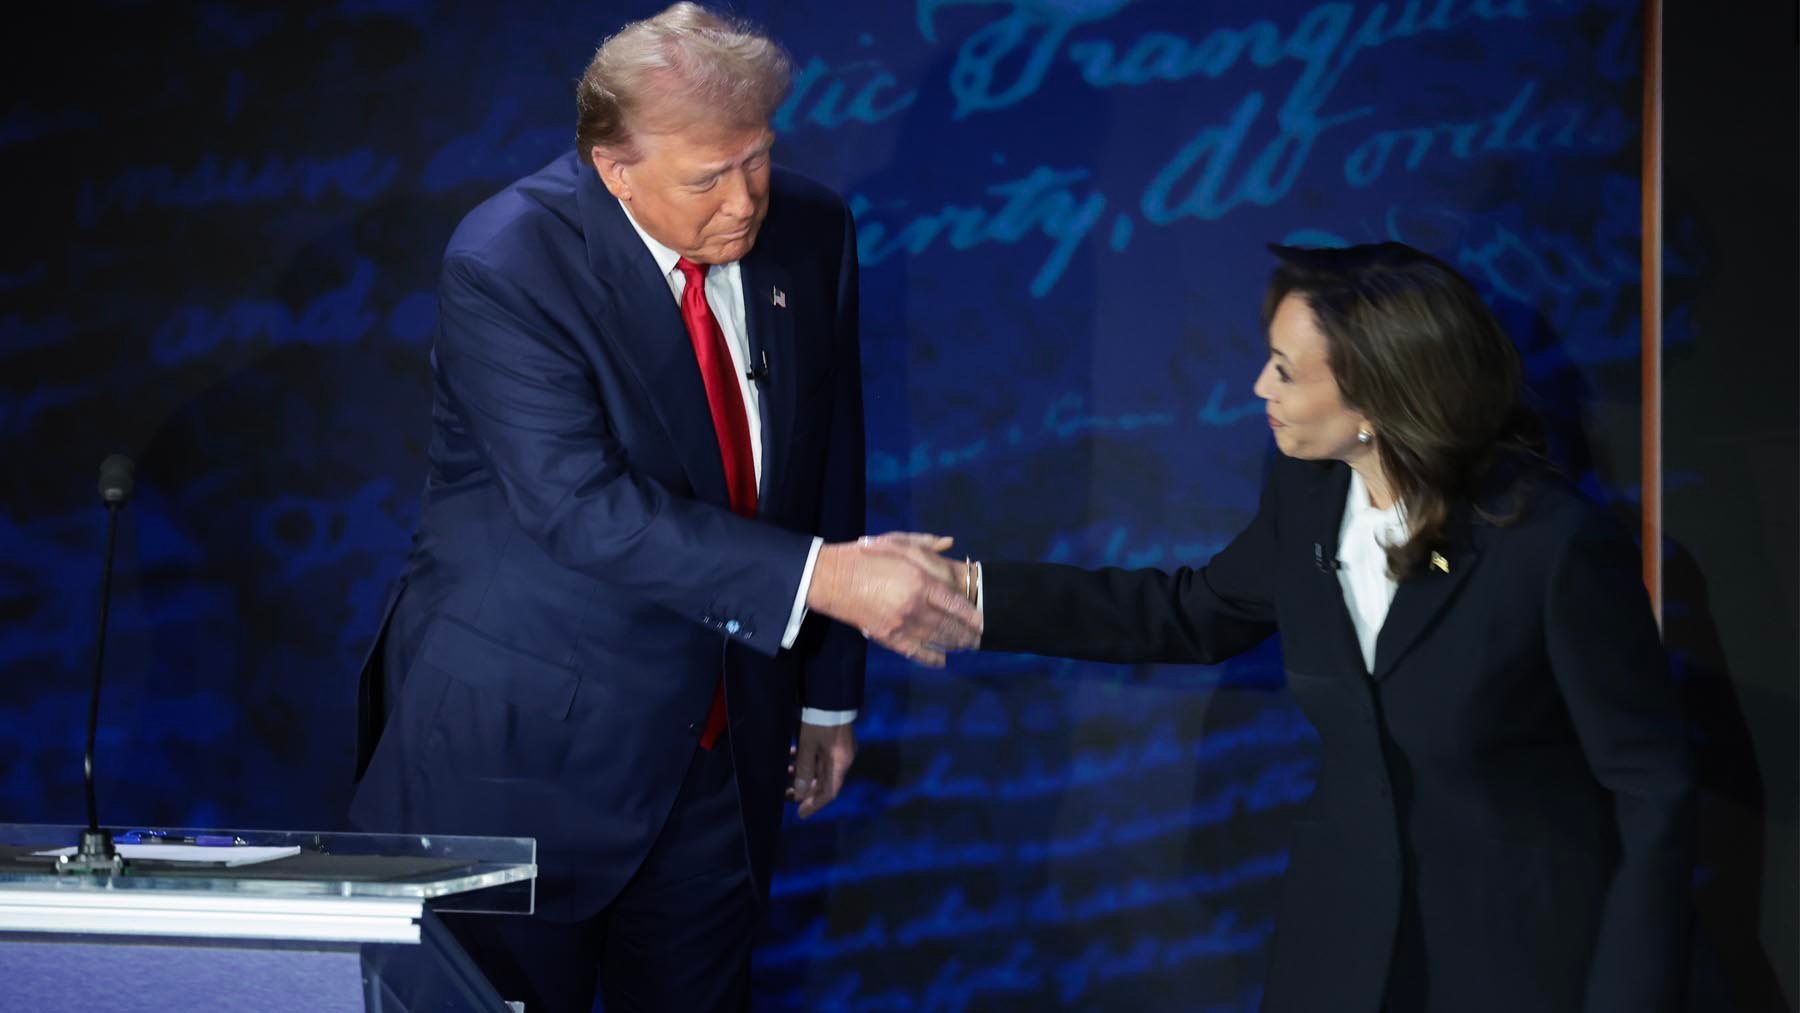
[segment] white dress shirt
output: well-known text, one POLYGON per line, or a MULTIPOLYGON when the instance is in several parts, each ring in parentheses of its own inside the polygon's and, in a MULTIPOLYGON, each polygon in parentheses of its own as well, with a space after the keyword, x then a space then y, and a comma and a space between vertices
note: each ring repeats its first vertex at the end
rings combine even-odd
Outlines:
POLYGON ((1407 527, 1398 501, 1386 509, 1378 509, 1370 503, 1366 485, 1360 475, 1353 470, 1339 533, 1337 555, 1339 565, 1337 574, 1368 673, 1373 673, 1378 636, 1397 589, 1397 582, 1390 577, 1384 546, 1401 544, 1407 538, 1407 527))
MULTIPOLYGON (((705 298, 724 335, 746 412, 756 485, 761 488, 763 452, 759 385, 749 379, 749 353, 741 269, 737 262, 711 266, 706 275, 705 298)), ((651 237, 636 221, 622 201, 619 205, 660 269, 678 306, 685 291, 686 278, 677 265, 682 255, 651 237)), ((806 614, 805 602, 823 538, 814 537, 781 643, 782 649, 792 648, 806 614)), ((857 710, 829 711, 803 707, 801 720, 812 725, 838 725, 851 723, 857 716, 857 710)))

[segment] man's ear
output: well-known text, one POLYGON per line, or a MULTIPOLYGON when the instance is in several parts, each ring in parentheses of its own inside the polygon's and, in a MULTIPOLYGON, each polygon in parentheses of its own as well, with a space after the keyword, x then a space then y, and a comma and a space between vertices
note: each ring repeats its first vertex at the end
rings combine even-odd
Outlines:
POLYGON ((618 200, 628 203, 631 199, 631 188, 626 178, 628 165, 616 157, 617 153, 597 144, 590 149, 590 159, 605 187, 618 200))

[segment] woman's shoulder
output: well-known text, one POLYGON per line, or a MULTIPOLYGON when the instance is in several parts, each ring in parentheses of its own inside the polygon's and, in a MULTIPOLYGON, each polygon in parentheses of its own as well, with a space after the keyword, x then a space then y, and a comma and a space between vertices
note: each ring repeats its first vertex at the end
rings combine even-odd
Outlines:
POLYGON ((1512 533, 1515 539, 1544 543, 1546 548, 1578 536, 1590 537, 1600 534, 1624 536, 1626 528, 1614 510, 1588 494, 1564 472, 1541 458, 1522 455, 1498 462, 1484 479, 1477 504, 1477 520, 1512 533))
POLYGON ((1342 462, 1300 459, 1277 453, 1268 464, 1264 476, 1259 514, 1268 518, 1277 532, 1284 530, 1305 530, 1311 538, 1314 529, 1324 522, 1325 513, 1335 518, 1344 501, 1350 482, 1350 467, 1342 462))
POLYGON ((1268 465, 1265 482, 1270 489, 1297 496, 1308 495, 1348 482, 1349 466, 1339 461, 1300 459, 1277 453, 1268 465))

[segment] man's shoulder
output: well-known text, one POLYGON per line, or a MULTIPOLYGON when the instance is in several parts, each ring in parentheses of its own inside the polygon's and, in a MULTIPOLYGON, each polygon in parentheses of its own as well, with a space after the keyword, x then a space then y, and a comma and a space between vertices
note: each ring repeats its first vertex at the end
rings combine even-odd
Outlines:
POLYGON ((568 152, 490 196, 468 212, 454 230, 445 252, 446 257, 467 256, 480 260, 502 259, 519 249, 541 249, 546 240, 560 239, 579 241, 581 232, 577 203, 578 163, 575 152, 568 152))
POLYGON ((794 169, 779 165, 771 169, 771 182, 774 192, 789 199, 830 208, 842 208, 844 203, 841 197, 827 185, 794 169))
POLYGON ((849 211, 843 198, 828 186, 792 169, 776 166, 771 170, 771 194, 770 219, 779 221, 782 226, 805 229, 828 227, 841 230, 849 211))

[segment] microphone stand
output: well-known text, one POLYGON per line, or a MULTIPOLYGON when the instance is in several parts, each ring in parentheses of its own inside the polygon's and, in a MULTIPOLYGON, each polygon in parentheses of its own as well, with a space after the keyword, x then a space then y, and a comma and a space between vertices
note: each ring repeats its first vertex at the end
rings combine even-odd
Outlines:
POLYGON ((116 542, 118 515, 132 491, 132 464, 129 459, 114 454, 101 465, 100 491, 108 513, 108 525, 94 666, 84 752, 84 774, 87 826, 81 833, 76 854, 58 857, 57 871, 101 874, 120 874, 125 862, 115 849, 111 835, 99 827, 94 778, 94 757, 116 542))

